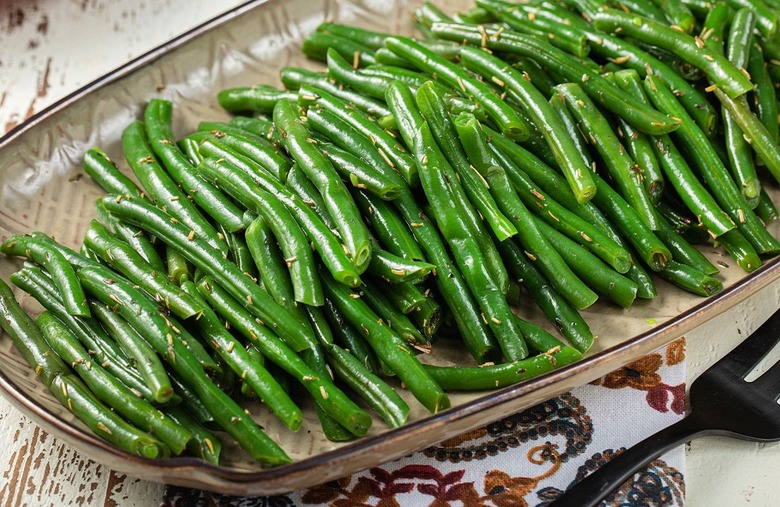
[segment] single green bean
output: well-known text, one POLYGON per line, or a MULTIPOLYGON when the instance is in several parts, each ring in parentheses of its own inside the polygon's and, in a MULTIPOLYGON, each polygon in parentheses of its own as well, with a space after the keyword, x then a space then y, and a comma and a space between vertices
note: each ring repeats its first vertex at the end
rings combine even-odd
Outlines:
POLYGON ((197 205, 200 209, 219 223, 223 224, 230 232, 235 232, 243 227, 242 211, 219 190, 209 182, 203 180, 175 143, 172 127, 173 103, 162 99, 152 99, 147 105, 144 112, 144 122, 150 146, 172 178, 175 183, 181 187, 182 192, 197 205))
POLYGON ((662 270, 656 274, 662 278, 670 282, 687 291, 706 297, 716 294, 724 289, 721 281, 690 266, 673 260, 662 270))
POLYGON ((57 288, 65 308, 73 316, 86 317, 90 316, 88 302, 83 289, 78 281, 74 268, 60 252, 41 241, 29 235, 15 235, 5 240, 0 246, 0 252, 9 255, 25 257, 42 266, 51 276, 57 288))
MULTIPOLYGON (((761 186, 754 163, 752 151, 741 129, 734 118, 725 108, 722 112, 725 143, 731 173, 735 182, 740 189, 750 207, 754 208, 758 201, 761 186)), ((753 32, 756 25, 756 17, 753 11, 747 8, 741 8, 735 13, 730 24, 725 53, 730 62, 738 68, 743 69, 747 68, 748 60, 753 38, 753 32)))
POLYGON ((597 29, 607 32, 615 32, 619 30, 621 36, 632 37, 648 42, 680 56, 706 73, 709 79, 727 94, 731 98, 735 98, 751 90, 753 86, 748 78, 722 55, 699 43, 692 36, 682 33, 650 19, 630 14, 614 9, 603 9, 594 16, 593 24, 597 29))
POLYGON ((509 386, 525 381, 576 361, 582 358, 582 354, 572 347, 564 346, 558 350, 517 361, 496 365, 490 364, 473 367, 450 367, 426 365, 426 370, 446 391, 462 391, 491 390, 509 386))

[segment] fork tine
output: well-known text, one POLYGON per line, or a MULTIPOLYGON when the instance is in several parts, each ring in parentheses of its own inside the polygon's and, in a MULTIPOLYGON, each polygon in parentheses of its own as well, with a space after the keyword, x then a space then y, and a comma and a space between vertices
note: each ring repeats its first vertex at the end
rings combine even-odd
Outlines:
MULTIPOLYGON (((757 396, 769 398, 769 401, 776 402, 780 394, 780 363, 777 363, 767 370, 759 377, 753 381, 754 386, 753 393, 759 393, 757 396)), ((775 405, 776 409, 780 411, 780 405, 775 405)), ((766 407, 767 411, 770 407, 766 407)))
POLYGON ((753 368, 780 340, 780 310, 778 310, 764 323, 746 339, 716 364, 715 367, 724 366, 726 363, 734 373, 744 378, 753 368))

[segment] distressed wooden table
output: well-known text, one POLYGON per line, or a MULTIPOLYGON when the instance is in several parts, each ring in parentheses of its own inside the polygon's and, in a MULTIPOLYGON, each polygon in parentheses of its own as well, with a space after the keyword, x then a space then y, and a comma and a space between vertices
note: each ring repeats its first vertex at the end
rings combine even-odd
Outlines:
MULTIPOLYGON (((116 0, 46 1, 5 0, 0 6, 0 133, 8 131, 26 118, 89 81, 195 25, 239 3, 235 0, 211 2, 204 0, 169 0, 165 2, 128 3, 116 0)), ((123 476, 87 459, 49 435, 0 398, 0 435, 5 436, 0 451, 0 506, 40 505, 145 506, 158 504, 162 494, 162 485, 123 476)), ((717 438, 697 440, 687 447, 686 484, 689 507, 775 505, 780 486, 776 479, 780 473, 780 445, 762 445, 717 438)), ((780 284, 775 284, 687 335, 689 378, 693 378, 724 354, 765 319, 780 302, 780 284)))

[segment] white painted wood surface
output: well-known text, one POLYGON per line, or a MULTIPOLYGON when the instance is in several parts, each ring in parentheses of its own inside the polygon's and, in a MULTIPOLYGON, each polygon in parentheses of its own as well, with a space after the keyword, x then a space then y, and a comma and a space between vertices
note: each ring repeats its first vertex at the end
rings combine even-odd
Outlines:
MULTIPOLYGON (((195 25, 239 3, 235 0, 216 2, 204 0, 170 0, 159 2, 124 2, 117 0, 43 1, 6 0, 0 3, 0 132, 5 132, 29 116, 84 84, 195 25)), ((125 477, 84 458, 43 431, 0 398, 0 434, 3 438, 0 448, 0 507, 26 505, 145 506, 158 504, 162 493, 162 485, 125 477)), ((694 442, 687 450, 686 478, 689 507, 722 506, 774 506, 780 490, 780 444, 761 445, 720 438, 707 438, 694 442)), ((780 284, 775 284, 739 306, 688 334, 688 366, 691 379, 724 354, 780 305, 780 284)))

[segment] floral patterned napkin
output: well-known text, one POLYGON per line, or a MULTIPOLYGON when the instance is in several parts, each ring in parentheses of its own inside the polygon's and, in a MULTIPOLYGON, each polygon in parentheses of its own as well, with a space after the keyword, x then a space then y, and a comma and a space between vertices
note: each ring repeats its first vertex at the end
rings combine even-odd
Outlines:
MULTIPOLYGON (((199 505, 206 506, 322 506, 345 507, 380 506, 486 506, 507 507, 551 505, 567 488, 626 448, 682 418, 685 410, 685 340, 679 339, 660 350, 588 384, 524 411, 433 446, 396 461, 370 469, 342 479, 285 495, 251 498, 231 497, 178 487, 166 487, 161 506, 199 505)), ((684 449, 680 447, 660 457, 626 483, 602 504, 608 506, 684 506, 684 449)))

